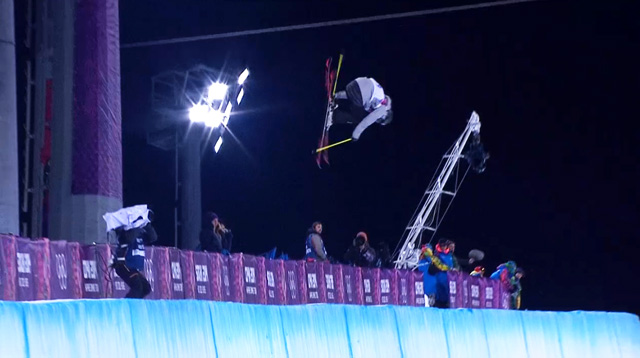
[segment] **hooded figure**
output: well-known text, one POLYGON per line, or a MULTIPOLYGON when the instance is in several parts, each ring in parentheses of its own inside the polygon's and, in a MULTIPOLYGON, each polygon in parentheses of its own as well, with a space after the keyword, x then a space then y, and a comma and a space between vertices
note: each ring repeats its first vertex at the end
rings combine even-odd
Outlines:
POLYGON ((352 245, 345 254, 344 259, 347 263, 355 266, 362 267, 374 267, 376 263, 377 256, 375 251, 370 245, 368 241, 368 235, 364 232, 359 232, 354 239, 352 245))
POLYGON ((139 207, 126 208, 114 213, 108 213, 104 216, 108 226, 111 225, 109 218, 113 218, 124 212, 130 213, 129 223, 121 225, 114 229, 118 240, 118 244, 115 254, 115 258, 113 266, 117 274, 130 288, 125 298, 143 298, 151 292, 151 287, 144 275, 145 245, 151 244, 157 240, 157 235, 151 223, 153 219, 153 212, 145 208, 141 213, 139 207))
POLYGON ((332 106, 329 119, 329 127, 334 123, 339 124, 352 124, 356 126, 352 134, 352 140, 357 141, 364 130, 374 123, 378 123, 384 126, 388 124, 392 121, 393 115, 391 108, 391 98, 385 94, 384 90, 374 78, 359 77, 347 84, 346 89, 337 93, 334 99, 336 102, 332 106))
POLYGON ((322 222, 314 222, 311 227, 307 232, 307 237, 305 243, 305 259, 312 262, 315 261, 327 261, 328 259, 327 253, 321 236, 322 230, 322 222))
POLYGON ((212 212, 206 212, 203 217, 202 229, 199 237, 201 250, 209 252, 214 252, 227 254, 230 253, 233 237, 231 230, 227 229, 219 220, 218 216, 212 212))

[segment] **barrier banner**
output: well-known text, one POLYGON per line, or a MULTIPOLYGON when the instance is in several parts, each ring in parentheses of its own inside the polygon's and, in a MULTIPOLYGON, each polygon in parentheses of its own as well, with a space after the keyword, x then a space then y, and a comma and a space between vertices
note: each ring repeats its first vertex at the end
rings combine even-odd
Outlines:
POLYGON ((305 267, 307 292, 307 295, 306 293, 307 303, 326 303, 326 287, 324 274, 322 266, 319 262, 304 262, 305 267))
POLYGON ((145 246, 144 272, 143 273, 145 277, 149 283, 151 287, 151 292, 145 297, 148 299, 160 299, 159 295, 157 283, 157 276, 156 271, 154 265, 154 255, 157 248, 150 246, 145 246))
POLYGON ((34 269, 33 271, 35 298, 37 300, 47 300, 51 298, 51 294, 50 281, 51 277, 50 264, 50 254, 49 239, 45 238, 39 238, 36 240, 32 240, 30 244, 32 247, 34 269))
MULTIPOLYGON (((116 298, 124 298, 130 289, 130 288, 117 274, 115 269, 109 269, 109 276, 111 280, 112 284, 111 296, 109 297, 116 298)), ((111 254, 109 264, 110 267, 114 264, 115 256, 111 254)), ((109 245, 113 253, 117 249, 117 245, 109 245)))
POLYGON ((491 283, 488 279, 484 278, 478 278, 478 282, 480 291, 481 301, 481 308, 494 308, 497 307, 493 305, 493 288, 491 283))
POLYGON ((243 298, 241 302, 257 304, 266 304, 266 279, 264 257, 257 257, 250 255, 242 255, 243 273, 243 279, 240 286, 235 286, 242 289, 243 298))
POLYGON ((326 303, 344 303, 344 284, 342 270, 342 265, 333 265, 327 262, 321 263, 323 274, 325 279, 326 293, 326 303))
POLYGON ((284 263, 282 260, 265 260, 265 268, 267 287, 266 285, 267 293, 267 304, 274 305, 281 305, 286 304, 286 289, 284 263))
POLYGON ((51 297, 53 299, 65 299, 80 298, 75 296, 76 289, 74 286, 75 282, 73 277, 72 256, 71 250, 66 241, 49 241, 50 253, 50 272, 52 276, 50 281, 51 297))
POLYGON ((306 271, 305 260, 296 261, 296 272, 299 285, 298 287, 299 291, 299 296, 302 304, 308 303, 307 299, 308 295, 308 289, 307 284, 306 271))
POLYGON ((409 270, 395 270, 398 289, 398 304, 400 305, 413 306, 415 301, 415 295, 412 294, 414 289, 413 280, 413 276, 409 270))
POLYGON ((234 302, 243 302, 244 296, 244 266, 243 262, 244 258, 242 253, 235 253, 230 256, 228 261, 229 269, 230 288, 231 294, 231 300, 234 302))
POLYGON ((300 283, 298 277, 299 277, 298 272, 299 268, 297 262, 292 260, 284 261, 285 278, 286 298, 286 304, 293 305, 302 304, 304 297, 300 295, 301 290, 300 288, 304 282, 300 283))
MULTIPOLYGON (((457 279, 459 283, 458 286, 458 294, 462 296, 461 303, 456 308, 469 308, 470 303, 470 299, 469 294, 470 294, 469 287, 468 276, 458 271, 456 273, 458 274, 457 279)), ((452 305, 451 308, 454 308, 452 305)))
POLYGON ((169 264, 170 276, 169 294, 171 299, 185 299, 181 259, 181 251, 175 248, 167 248, 169 264))
POLYGON ((380 304, 387 305, 389 304, 396 305, 398 304, 398 300, 399 292, 398 288, 396 270, 380 269, 380 304))
POLYGON ((511 307, 511 295, 506 285, 502 283, 502 282, 498 280, 493 280, 497 282, 498 282, 500 295, 500 306, 498 306, 502 309, 510 309, 511 307))
POLYGON ((204 252, 192 252, 194 272, 195 274, 195 283, 196 287, 195 298, 202 300, 213 300, 212 287, 210 279, 213 275, 212 269, 208 254, 204 252))
POLYGON ((184 295, 184 299, 196 299, 196 279, 193 256, 193 251, 183 250, 180 253, 180 263, 182 275, 184 295))
POLYGON ((458 282, 459 276, 457 271, 448 271, 447 275, 449 294, 449 308, 461 308, 463 305, 462 282, 458 282))
POLYGON ((218 253, 207 253, 212 269, 212 276, 210 277, 211 283, 212 299, 216 301, 222 301, 222 278, 221 255, 218 253))
POLYGON ((234 297, 233 293, 234 287, 232 286, 233 282, 233 278, 231 270, 230 260, 230 256, 226 255, 222 255, 220 258, 221 270, 222 294, 222 299, 225 301, 233 301, 234 297))
POLYGON ((147 256, 153 258, 151 263, 153 267, 154 279, 155 283, 153 287, 152 296, 147 296, 156 299, 171 299, 171 278, 168 249, 165 247, 152 247, 152 251, 147 256))
POLYGON ((362 272, 360 268, 356 267, 347 266, 343 266, 342 269, 343 273, 344 289, 345 293, 344 298, 344 303, 349 304, 362 305, 364 301, 362 284, 363 284, 362 276, 362 272))
POLYGON ((83 284, 82 261, 82 248, 79 242, 67 242, 66 246, 70 256, 70 271, 67 273, 71 275, 73 291, 73 298, 83 298, 83 284))
POLYGON ((420 306, 425 307, 424 285, 423 278, 423 273, 419 271, 412 271, 411 273, 413 277, 413 288, 414 286, 413 292, 414 298, 412 304, 415 306, 420 306))
POLYGON ((0 235, 0 300, 17 300, 17 259, 16 261, 17 253, 17 245, 15 237, 6 235, 0 235))
POLYGON ((468 298, 466 307, 474 309, 484 308, 484 290, 481 289, 481 284, 480 282, 484 280, 478 277, 474 277, 465 275, 466 280, 468 289, 468 298))
POLYGON ((110 284, 111 280, 109 270, 109 265, 111 256, 110 247, 104 243, 97 245, 87 245, 82 247, 83 298, 103 298, 112 297, 111 286, 110 284))
POLYGON ((20 238, 16 238, 17 249, 16 252, 17 276, 18 281, 16 298, 20 301, 30 301, 36 299, 35 285, 33 272, 35 268, 33 264, 35 263, 29 239, 20 238))
POLYGON ((380 269, 376 268, 362 268, 362 276, 364 299, 364 305, 380 305, 381 298, 380 293, 380 269))

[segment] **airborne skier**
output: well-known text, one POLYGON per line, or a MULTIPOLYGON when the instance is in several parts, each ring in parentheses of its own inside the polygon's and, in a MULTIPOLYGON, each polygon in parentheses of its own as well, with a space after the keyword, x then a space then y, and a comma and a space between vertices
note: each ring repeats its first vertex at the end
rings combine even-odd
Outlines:
POLYGON ((357 141, 364 130, 372 124, 376 122, 382 125, 386 125, 392 121, 393 114, 391 108, 391 100, 389 96, 385 95, 383 88, 373 78, 359 77, 347 84, 345 90, 336 93, 332 103, 327 124, 329 128, 333 123, 338 124, 351 124, 356 126, 352 134, 352 140, 357 141))

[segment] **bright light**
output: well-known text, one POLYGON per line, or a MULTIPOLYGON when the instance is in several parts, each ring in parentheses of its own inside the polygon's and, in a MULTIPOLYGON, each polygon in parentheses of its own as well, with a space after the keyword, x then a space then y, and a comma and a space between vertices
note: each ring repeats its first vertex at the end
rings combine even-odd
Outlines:
POLYGON ((243 98, 244 94, 244 90, 245 89, 241 88, 239 93, 238 94, 237 99, 237 103, 240 104, 240 103, 243 98))
POLYGON ((208 98, 210 101, 217 100, 222 100, 225 98, 228 88, 229 87, 225 84, 221 83, 214 83, 209 87, 208 92, 208 98))
POLYGON ((222 137, 219 137, 214 147, 215 154, 216 153, 219 151, 219 150, 222 144, 222 137))
POLYGON ((209 114, 209 108, 207 105, 201 104, 197 104, 192 107, 189 111, 189 119, 193 122, 205 122, 209 114))
POLYGON ((229 101, 224 112, 224 117, 222 121, 222 123, 226 126, 228 123, 230 118, 232 107, 232 105, 229 101))
POLYGON ((241 85, 243 84, 248 77, 249 75, 249 70, 247 69, 245 69, 240 75, 238 78, 238 84, 241 85))
POLYGON ((223 118, 223 114, 221 112, 214 110, 210 110, 208 113, 204 122, 206 127, 214 128, 219 127, 222 122, 223 118))

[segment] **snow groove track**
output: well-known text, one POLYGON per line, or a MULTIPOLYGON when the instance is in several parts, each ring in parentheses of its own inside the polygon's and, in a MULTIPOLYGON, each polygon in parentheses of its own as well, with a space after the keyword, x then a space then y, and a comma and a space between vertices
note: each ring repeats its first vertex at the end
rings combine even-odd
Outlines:
POLYGON ((190 300, 171 301, 105 299, 89 300, 18 302, 0 301, 0 357, 5 358, 140 357, 247 357, 388 357, 609 357, 640 358, 640 322, 637 316, 626 313, 588 312, 553 312, 457 309, 445 310, 417 307, 391 306, 361 306, 328 304, 289 306, 273 306, 190 300))

